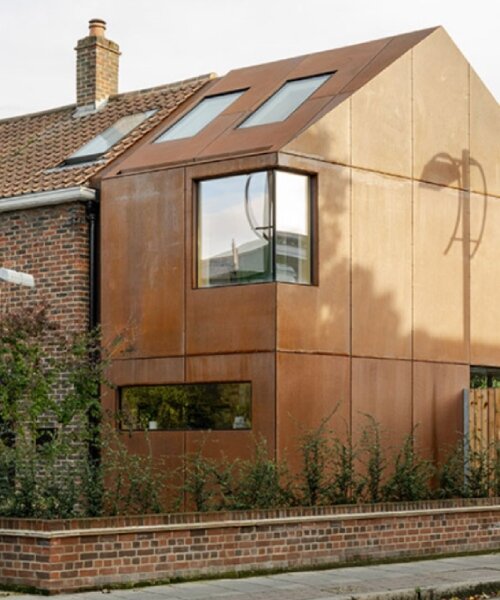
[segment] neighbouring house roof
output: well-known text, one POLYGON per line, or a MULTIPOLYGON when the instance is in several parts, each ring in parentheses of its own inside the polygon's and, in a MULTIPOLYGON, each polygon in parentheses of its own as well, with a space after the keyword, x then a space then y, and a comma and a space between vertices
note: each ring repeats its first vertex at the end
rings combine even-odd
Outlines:
POLYGON ((76 105, 70 105, 43 112, 0 120, 0 203, 3 198, 86 185, 93 176, 173 112, 211 79, 213 75, 205 75, 195 78, 154 88, 113 95, 100 109, 84 116, 77 116, 76 105), (157 111, 114 145, 97 160, 91 162, 60 166, 70 155, 125 116, 152 110, 157 111))

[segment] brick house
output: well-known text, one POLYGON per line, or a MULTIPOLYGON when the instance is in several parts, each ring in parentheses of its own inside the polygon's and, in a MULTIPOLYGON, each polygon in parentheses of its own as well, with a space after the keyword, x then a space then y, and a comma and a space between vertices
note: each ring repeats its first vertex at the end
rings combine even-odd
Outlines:
POLYGON ((0 266, 30 273, 35 277, 36 288, 32 290, 2 282, 0 290, 0 311, 16 307, 29 300, 42 299, 48 303, 51 313, 63 326, 78 330, 85 329, 97 320, 98 252, 98 218, 99 184, 96 177, 101 170, 202 87, 209 80, 209 76, 150 89, 118 94, 118 45, 105 38, 105 22, 96 19, 90 22, 89 35, 77 43, 77 99, 75 104, 43 112, 0 120, 0 266))
MULTIPOLYGON (((143 426, 150 427, 153 450, 176 467, 182 456, 203 444, 206 452, 233 457, 247 453, 256 435, 263 436, 276 457, 292 454, 300 427, 315 426, 330 413, 337 431, 358 435, 369 413, 383 426, 388 444, 398 443, 418 424, 421 444, 436 458, 462 429, 461 397, 474 369, 495 378, 500 364, 500 308, 492 282, 500 275, 495 231, 500 223, 499 106, 441 27, 353 46, 236 70, 220 78, 205 77, 148 91, 120 94, 103 84, 100 94, 79 88, 79 105, 0 122, 0 138, 12 141, 11 159, 1 157, 2 264, 33 273, 63 319, 86 325, 89 311, 96 315, 95 287, 99 284, 100 318, 106 340, 127 331, 128 343, 109 370, 117 389, 103 393, 104 407, 125 414, 119 426, 130 429, 129 447, 144 450, 143 426), (93 138, 130 115, 138 118, 134 130, 97 153, 93 138), (98 247, 91 242, 93 214, 99 214, 101 269, 91 266, 98 247)), ((118 48, 103 38, 103 24, 93 21, 89 37, 78 43, 79 73, 103 63, 114 73, 118 48)))

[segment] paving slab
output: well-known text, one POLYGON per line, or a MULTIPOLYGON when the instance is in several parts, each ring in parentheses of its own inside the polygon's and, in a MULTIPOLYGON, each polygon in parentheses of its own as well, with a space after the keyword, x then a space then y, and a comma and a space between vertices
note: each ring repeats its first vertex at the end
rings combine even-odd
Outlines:
MULTIPOLYGON (((500 552, 491 554, 354 567, 344 567, 313 571, 293 572, 234 579, 228 578, 126 589, 111 590, 107 593, 99 592, 88 592, 60 595, 57 600, 275 600, 418 600, 428 600, 442 594, 451 596, 458 591, 466 593, 481 584, 495 584, 500 591, 500 552)), ((39 600, 39 596, 20 594, 10 594, 9 600, 39 600)))

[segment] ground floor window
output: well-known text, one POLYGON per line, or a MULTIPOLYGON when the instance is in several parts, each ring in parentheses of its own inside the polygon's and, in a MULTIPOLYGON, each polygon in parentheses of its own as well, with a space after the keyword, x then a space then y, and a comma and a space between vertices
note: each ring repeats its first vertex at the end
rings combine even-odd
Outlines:
POLYGON ((123 429, 142 430, 146 429, 155 430, 216 430, 251 429, 251 384, 247 382, 226 382, 224 383, 205 383, 131 386, 121 387, 120 392, 120 424, 123 429))
POLYGON ((500 367, 471 366, 470 371, 470 386, 472 389, 479 388, 500 388, 500 367))

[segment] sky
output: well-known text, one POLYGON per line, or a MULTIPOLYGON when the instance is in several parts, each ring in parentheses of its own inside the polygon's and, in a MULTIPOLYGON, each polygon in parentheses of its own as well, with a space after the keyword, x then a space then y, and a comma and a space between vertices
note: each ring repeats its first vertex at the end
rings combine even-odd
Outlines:
POLYGON ((500 100, 500 0, 298 0, 0 0, 0 118, 44 110, 73 103, 75 99, 75 47, 77 40, 88 35, 88 20, 102 17, 107 23, 107 37, 119 44, 121 51, 119 92, 147 88, 211 72, 223 75, 231 69, 343 46, 438 25, 443 25, 472 66, 496 98, 500 100))

